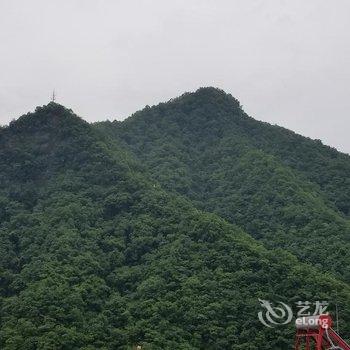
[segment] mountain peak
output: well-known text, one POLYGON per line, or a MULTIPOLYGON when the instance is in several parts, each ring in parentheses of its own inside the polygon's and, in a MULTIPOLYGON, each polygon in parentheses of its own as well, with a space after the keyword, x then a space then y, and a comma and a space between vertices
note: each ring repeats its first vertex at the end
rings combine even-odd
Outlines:
POLYGON ((198 102, 202 104, 217 104, 221 105, 223 104, 232 106, 235 108, 240 108, 240 102, 230 94, 226 93, 223 89, 210 86, 208 87, 202 87, 198 88, 195 92, 187 92, 171 101, 191 102, 194 98, 198 102))
POLYGON ((231 96, 231 95, 227 93, 222 89, 216 87, 210 86, 206 86, 204 87, 199 87, 193 94, 197 95, 212 96, 231 96))
POLYGON ((81 124, 87 124, 71 110, 62 105, 52 101, 45 105, 36 107, 35 112, 30 112, 24 115, 13 121, 9 124, 8 129, 13 132, 19 133, 37 130, 43 128, 57 128, 63 125, 70 124, 80 123, 81 124))
POLYGON ((212 128, 213 124, 220 125, 224 128, 226 123, 231 123, 234 116, 241 116, 243 112, 239 101, 232 96, 221 89, 213 87, 200 87, 194 92, 187 92, 177 97, 170 100, 151 107, 147 107, 135 113, 125 121, 125 124, 133 123, 134 120, 147 121, 146 123, 162 124, 166 124, 160 128, 167 127, 167 123, 171 124, 176 123, 183 128, 187 128, 199 131, 205 128, 208 129, 212 128))
POLYGON ((36 107, 35 112, 33 113, 28 113, 31 114, 45 114, 48 116, 58 116, 67 115, 76 116, 72 110, 56 102, 52 101, 51 101, 46 105, 36 107))

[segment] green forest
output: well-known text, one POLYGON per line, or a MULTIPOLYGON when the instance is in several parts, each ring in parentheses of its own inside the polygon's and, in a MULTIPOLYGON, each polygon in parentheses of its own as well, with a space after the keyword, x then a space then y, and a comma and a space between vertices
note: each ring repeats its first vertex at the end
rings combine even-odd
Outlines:
POLYGON ((259 298, 293 305, 300 300, 328 300, 331 314, 338 306, 341 335, 350 340, 350 157, 334 149, 280 127, 257 121, 247 115, 235 98, 216 88, 202 88, 164 103, 141 110, 123 121, 111 121, 89 124, 65 107, 53 102, 21 117, 0 129, 0 349, 15 350, 135 349, 139 346, 144 350, 180 349, 285 350, 294 348, 294 324, 270 328, 262 325, 257 316, 261 309, 259 298))

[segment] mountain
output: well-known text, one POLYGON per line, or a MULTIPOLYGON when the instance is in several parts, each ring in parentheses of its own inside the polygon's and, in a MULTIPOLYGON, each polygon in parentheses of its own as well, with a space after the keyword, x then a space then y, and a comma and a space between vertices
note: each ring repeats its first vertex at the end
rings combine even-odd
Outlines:
POLYGON ((214 213, 234 224, 238 225, 269 248, 282 248, 292 253, 302 261, 312 264, 322 270, 331 272, 338 278, 350 283, 350 225, 349 216, 350 194, 350 157, 322 144, 282 128, 254 120, 245 113, 236 99, 220 90, 213 88, 202 88, 194 93, 187 93, 166 103, 146 108, 123 121, 97 123, 96 127, 114 139, 123 147, 132 153, 164 188, 188 198, 199 209, 214 213))
MULTIPOLYGON (((257 298, 294 305, 298 301, 329 300, 333 312, 337 301, 340 309, 340 323, 344 334, 350 334, 350 286, 335 274, 320 272, 317 267, 302 263, 294 255, 276 247, 266 247, 249 233, 218 214, 219 210, 206 211, 201 201, 205 191, 199 189, 208 175, 197 172, 200 181, 195 185, 196 165, 184 160, 193 156, 183 151, 178 159, 177 146, 172 143, 180 135, 176 120, 168 126, 174 131, 161 149, 140 139, 139 153, 126 143, 127 132, 122 139, 120 127, 91 126, 62 105, 51 103, 21 117, 0 130, 0 348, 5 350, 30 349, 131 349, 138 343, 145 349, 242 349, 279 350, 292 348, 294 324, 269 329, 259 322, 257 315, 261 309, 257 298), (164 161, 153 158, 159 173, 152 169, 150 157, 140 159, 144 151, 154 150, 153 155, 163 154, 164 161), (166 167, 180 165, 175 177, 166 167)), ((334 216, 338 225, 347 223, 346 219, 320 188, 297 176, 289 167, 285 181, 294 176, 310 197, 334 216)), ((196 131, 196 121, 192 120, 194 132, 184 127, 182 131, 195 143, 204 137, 201 147, 210 139, 213 153, 217 138, 211 130, 196 131)), ((252 155, 263 171, 275 166, 276 159, 260 151, 252 155)), ((215 207, 215 200, 208 188, 207 196, 215 207)), ((150 120, 143 123, 155 131, 155 125, 150 120)), ((238 166, 245 167, 241 157, 238 166)), ((156 138, 163 138, 159 130, 156 138)), ((153 120, 162 120, 163 114, 153 120)), ((223 166, 222 173, 229 169, 223 166)), ((210 174, 218 170, 213 167, 210 174)), ((204 162, 201 169, 207 169, 204 162)))

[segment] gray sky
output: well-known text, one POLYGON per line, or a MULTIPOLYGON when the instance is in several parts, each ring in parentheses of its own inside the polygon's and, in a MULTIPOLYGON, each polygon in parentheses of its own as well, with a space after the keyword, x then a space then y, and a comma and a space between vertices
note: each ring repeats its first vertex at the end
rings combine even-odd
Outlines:
POLYGON ((0 0, 0 122, 5 125, 12 119, 48 102, 54 87, 57 92, 57 102, 71 108, 88 121, 111 119, 123 119, 138 109, 170 99, 186 91, 192 91, 201 86, 217 86, 229 92, 241 101, 245 110, 255 118, 284 126, 309 137, 316 138, 343 151, 350 153, 350 98, 349 94, 350 72, 350 0, 344 0, 107 0, 0 0))

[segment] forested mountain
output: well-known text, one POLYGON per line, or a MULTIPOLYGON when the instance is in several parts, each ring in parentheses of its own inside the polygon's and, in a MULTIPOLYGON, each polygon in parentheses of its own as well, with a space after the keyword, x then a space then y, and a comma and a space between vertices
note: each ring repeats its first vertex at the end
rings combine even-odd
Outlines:
MULTIPOLYGON (((279 350, 292 348, 294 325, 270 329, 260 323, 256 315, 260 309, 258 298, 292 304, 301 300, 322 300, 337 301, 341 309, 340 322, 343 334, 350 334, 350 293, 346 247, 348 223, 343 208, 331 198, 338 189, 329 177, 326 187, 308 177, 308 169, 298 170, 299 165, 287 165, 282 162, 283 154, 271 154, 251 143, 248 136, 235 131, 230 121, 233 105, 240 111, 239 103, 220 91, 203 89, 196 94, 189 94, 169 103, 140 112, 125 122, 92 127, 63 106, 52 103, 22 117, 0 130, 0 349, 10 350, 27 349, 131 349, 138 343, 145 349, 224 349, 279 350), (301 263, 295 256, 279 247, 292 251, 305 261, 314 261, 313 249, 320 251, 320 241, 328 253, 331 235, 337 238, 337 249, 327 267, 321 257, 319 264, 333 273, 324 273, 320 268, 301 263), (207 112, 217 110, 226 122, 207 112), (219 105, 212 103, 210 96, 218 98, 219 105), (299 245, 302 240, 307 241, 304 248, 299 245), (324 240, 312 230, 319 230, 324 240)), ((347 156, 337 154, 340 171, 346 171, 347 156)))
POLYGON ((350 157, 320 143, 296 134, 288 130, 257 121, 246 115, 236 99, 220 90, 212 88, 202 88, 194 93, 187 93, 180 97, 153 107, 148 107, 122 122, 110 122, 100 123, 95 126, 116 139, 137 157, 157 181, 166 189, 186 196, 200 209, 215 213, 232 223, 239 225, 269 248, 281 247, 293 253, 303 261, 311 263, 323 270, 330 271, 339 278, 350 282, 350 223, 348 218, 350 201, 350 157))

